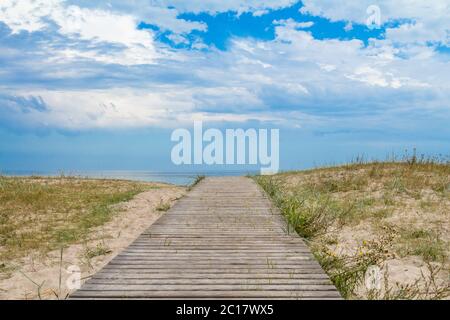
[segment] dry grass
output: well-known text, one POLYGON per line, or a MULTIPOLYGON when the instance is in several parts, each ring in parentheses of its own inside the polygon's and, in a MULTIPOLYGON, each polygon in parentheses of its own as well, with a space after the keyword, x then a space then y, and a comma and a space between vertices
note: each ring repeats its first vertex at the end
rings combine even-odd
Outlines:
POLYGON ((165 202, 161 200, 157 207, 156 206, 156 210, 160 212, 164 212, 168 211, 171 207, 171 203, 169 202, 165 202))
MULTIPOLYGON (((37 177, 23 178, 0 177, 0 266, 6 271, 10 260, 22 257, 32 252, 40 252, 44 253, 70 244, 84 241, 88 234, 90 229, 101 225, 110 220, 114 212, 112 205, 129 200, 139 193, 157 187, 153 184, 114 180, 95 180, 63 177, 55 178, 41 178, 37 177)), ((86 253, 89 256, 99 254, 98 250, 86 253)))
POLYGON ((449 294, 450 190, 450 163, 430 161, 414 157, 402 162, 390 162, 358 163, 340 166, 297 172, 289 172, 270 177, 256 177, 257 182, 264 188, 284 214, 292 228, 307 240, 316 256, 345 298, 390 298, 394 297, 415 298, 441 298, 449 294), (389 290, 383 290, 385 295, 364 291, 363 285, 365 272, 370 265, 379 265, 389 276, 389 290), (400 264, 398 269, 417 268, 426 275, 412 284, 401 272, 394 273, 387 270, 390 263, 400 264), (430 276, 435 278, 434 284, 438 283, 436 291, 432 291, 427 283, 431 283, 430 276), (429 271, 431 266, 440 270, 429 271), (429 288, 421 290, 410 293, 418 288, 429 288), (415 261, 413 266, 409 263, 411 259, 415 261))
POLYGON ((206 178, 204 177, 206 176, 201 175, 197 175, 199 176, 196 176, 195 180, 188 186, 188 191, 190 191, 199 183, 206 178))

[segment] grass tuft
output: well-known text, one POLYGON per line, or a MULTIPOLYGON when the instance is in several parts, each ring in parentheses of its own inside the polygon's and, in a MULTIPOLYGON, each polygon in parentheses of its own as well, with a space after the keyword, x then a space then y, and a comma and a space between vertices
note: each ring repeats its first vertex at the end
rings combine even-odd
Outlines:
POLYGON ((168 211, 171 207, 171 204, 168 202, 163 202, 162 198, 161 200, 157 207, 156 208, 157 211, 164 212, 168 211))
POLYGON ((96 257, 106 255, 112 252, 112 250, 111 250, 102 243, 97 244, 94 248, 86 248, 84 255, 86 259, 90 260, 96 257))
POLYGON ((189 185, 188 190, 189 191, 190 191, 199 183, 204 179, 205 179, 205 176, 203 175, 200 175, 196 176, 195 180, 189 185))
POLYGON ((7 264, 11 259, 23 257, 32 251, 37 251, 43 253, 63 247, 73 243, 81 242, 87 237, 89 230, 103 224, 111 219, 115 212, 114 205, 124 201, 129 201, 138 193, 154 188, 152 184, 115 180, 106 180, 82 179, 62 176, 54 178, 34 177, 22 178, 0 177, 0 264, 7 264))
MULTIPOLYGON (((349 298, 361 297, 369 298, 369 294, 361 295, 361 288, 366 270, 371 265, 382 266, 384 262, 390 259, 402 259, 412 256, 421 258, 424 264, 437 263, 445 270, 449 271, 449 238, 445 230, 449 229, 450 195, 450 163, 449 158, 440 157, 428 158, 416 155, 415 150, 413 154, 398 158, 394 156, 385 162, 376 161, 370 162, 361 157, 349 164, 303 171, 287 172, 272 176, 259 176, 253 177, 280 210, 289 224, 289 231, 293 230, 306 239, 313 253, 344 297, 349 298), (359 243, 356 247, 353 239, 359 239, 359 243), (343 238, 344 233, 350 235, 343 238)), ((410 283, 393 283, 386 297, 407 297, 420 296, 411 294, 410 283)), ((437 289, 438 294, 419 295, 422 297, 442 297, 442 289, 437 289)), ((421 283, 426 285, 426 278, 421 278, 421 283)))

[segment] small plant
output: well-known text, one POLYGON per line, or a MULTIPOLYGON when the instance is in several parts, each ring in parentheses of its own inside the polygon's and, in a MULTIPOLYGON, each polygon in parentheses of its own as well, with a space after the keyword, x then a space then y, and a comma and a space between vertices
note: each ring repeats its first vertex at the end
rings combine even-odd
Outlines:
POLYGON ((84 254, 85 258, 86 258, 89 260, 96 257, 106 255, 112 252, 112 250, 111 250, 102 243, 98 243, 94 248, 91 248, 87 247, 84 254))
POLYGON ((421 277, 417 279, 412 283, 408 284, 401 284, 397 283, 394 285, 390 284, 388 274, 388 266, 384 273, 383 284, 384 288, 381 290, 377 290, 373 289, 368 291, 367 298, 370 300, 439 300, 448 298, 450 295, 450 284, 439 284, 437 280, 437 276, 442 269, 442 267, 434 266, 430 263, 426 263, 428 274, 426 274, 421 270, 421 277))
POLYGON ((405 230, 401 232, 401 242, 399 245, 400 251, 405 255, 410 255, 421 256, 425 262, 435 261, 443 261, 447 258, 446 251, 446 246, 445 242, 441 239, 439 235, 434 232, 428 230, 420 229, 415 229, 411 230, 405 230))
POLYGON ((195 180, 189 185, 188 190, 189 191, 190 191, 199 183, 204 179, 205 179, 205 176, 203 175, 200 175, 196 176, 195 180))
POLYGON ((330 199, 326 197, 322 197, 318 194, 311 195, 311 193, 306 194, 291 194, 287 195, 283 192, 281 184, 271 177, 256 177, 257 181, 262 187, 280 210, 286 219, 289 227, 288 233, 291 229, 306 239, 310 239, 319 234, 325 233, 327 229, 332 223, 334 218, 329 213, 329 203, 330 199))
POLYGON ((389 246, 392 239, 388 237, 373 241, 364 241, 354 253, 349 255, 338 255, 326 246, 320 244, 312 247, 313 253, 320 263, 344 298, 352 298, 356 296, 356 290, 362 283, 367 270, 370 266, 382 264, 386 257, 386 247, 389 246))
MULTIPOLYGON (((442 235, 446 232, 449 223, 445 221, 450 195, 450 157, 427 157, 417 154, 415 150, 411 156, 407 152, 403 157, 393 156, 385 161, 368 161, 365 156, 358 156, 351 164, 293 172, 286 172, 273 176, 257 176, 253 177, 284 216, 288 224, 288 233, 292 230, 304 238, 321 265, 341 293, 346 298, 369 298, 360 294, 362 281, 369 266, 376 265, 381 266, 386 259, 400 259, 412 256, 426 263, 432 262, 448 271, 448 238, 442 235), (372 240, 355 249, 355 240, 362 241, 361 237, 372 240)), ((384 296, 378 298, 421 298, 415 292, 412 284, 402 283, 389 284, 390 291, 384 296)), ((441 288, 430 296, 441 298, 445 290, 441 288)), ((444 272, 437 275, 440 281, 446 280, 444 272)), ((420 285, 426 284, 425 279, 420 279, 420 285)))
POLYGON ((130 200, 136 195, 153 187, 151 184, 116 180, 101 180, 53 177, 36 179, 27 177, 0 177, 0 261, 8 262, 13 259, 22 257, 36 250, 45 253, 73 243, 81 242, 92 229, 109 221, 117 211, 113 207, 119 203, 130 200))
POLYGON ((266 259, 268 269, 275 269, 276 267, 276 263, 272 260, 268 258, 267 257, 267 261, 266 259))
POLYGON ((37 292, 37 296, 39 300, 42 300, 42 293, 41 295, 43 284, 44 286, 45 281, 44 281, 41 283, 40 284, 36 282, 20 270, 18 271, 27 279, 31 282, 33 283, 33 284, 36 288, 37 292))
POLYGON ((157 211, 161 212, 165 212, 169 210, 171 206, 169 202, 163 202, 162 198, 160 201, 160 202, 156 208, 157 211))

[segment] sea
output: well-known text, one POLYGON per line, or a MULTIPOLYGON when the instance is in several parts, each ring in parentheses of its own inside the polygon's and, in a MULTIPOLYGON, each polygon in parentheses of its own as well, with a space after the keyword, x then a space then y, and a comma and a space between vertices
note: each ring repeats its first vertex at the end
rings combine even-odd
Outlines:
POLYGON ((32 176, 55 177, 64 175, 65 176, 85 178, 108 179, 116 179, 137 181, 150 182, 160 182, 178 185, 190 185, 199 176, 240 176, 253 175, 258 173, 258 171, 210 171, 188 172, 168 172, 146 171, 125 171, 111 170, 109 171, 73 171, 63 172, 41 171, 2 171, 0 174, 6 176, 17 176, 21 177, 32 176))

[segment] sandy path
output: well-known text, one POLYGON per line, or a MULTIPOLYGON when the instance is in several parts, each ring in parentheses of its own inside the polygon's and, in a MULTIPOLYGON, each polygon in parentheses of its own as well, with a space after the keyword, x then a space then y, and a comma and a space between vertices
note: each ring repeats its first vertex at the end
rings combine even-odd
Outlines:
POLYGON ((74 289, 69 289, 66 283, 70 274, 67 269, 71 266, 77 266, 81 271, 82 282, 88 277, 96 272, 133 241, 147 228, 153 224, 163 213, 156 210, 161 201, 166 202, 173 202, 185 193, 185 189, 177 187, 165 187, 141 193, 129 202, 117 205, 118 212, 110 222, 90 232, 90 238, 85 243, 72 245, 64 249, 61 269, 60 250, 50 252, 44 257, 36 255, 30 255, 15 263, 20 267, 7 279, 0 280, 0 299, 38 299, 38 285, 42 285, 40 291, 41 299, 54 299, 58 296, 63 299, 74 289), (87 249, 95 249, 98 245, 108 250, 108 253, 89 259, 85 254, 87 249), (61 274, 61 289, 59 289, 59 282, 61 274))

